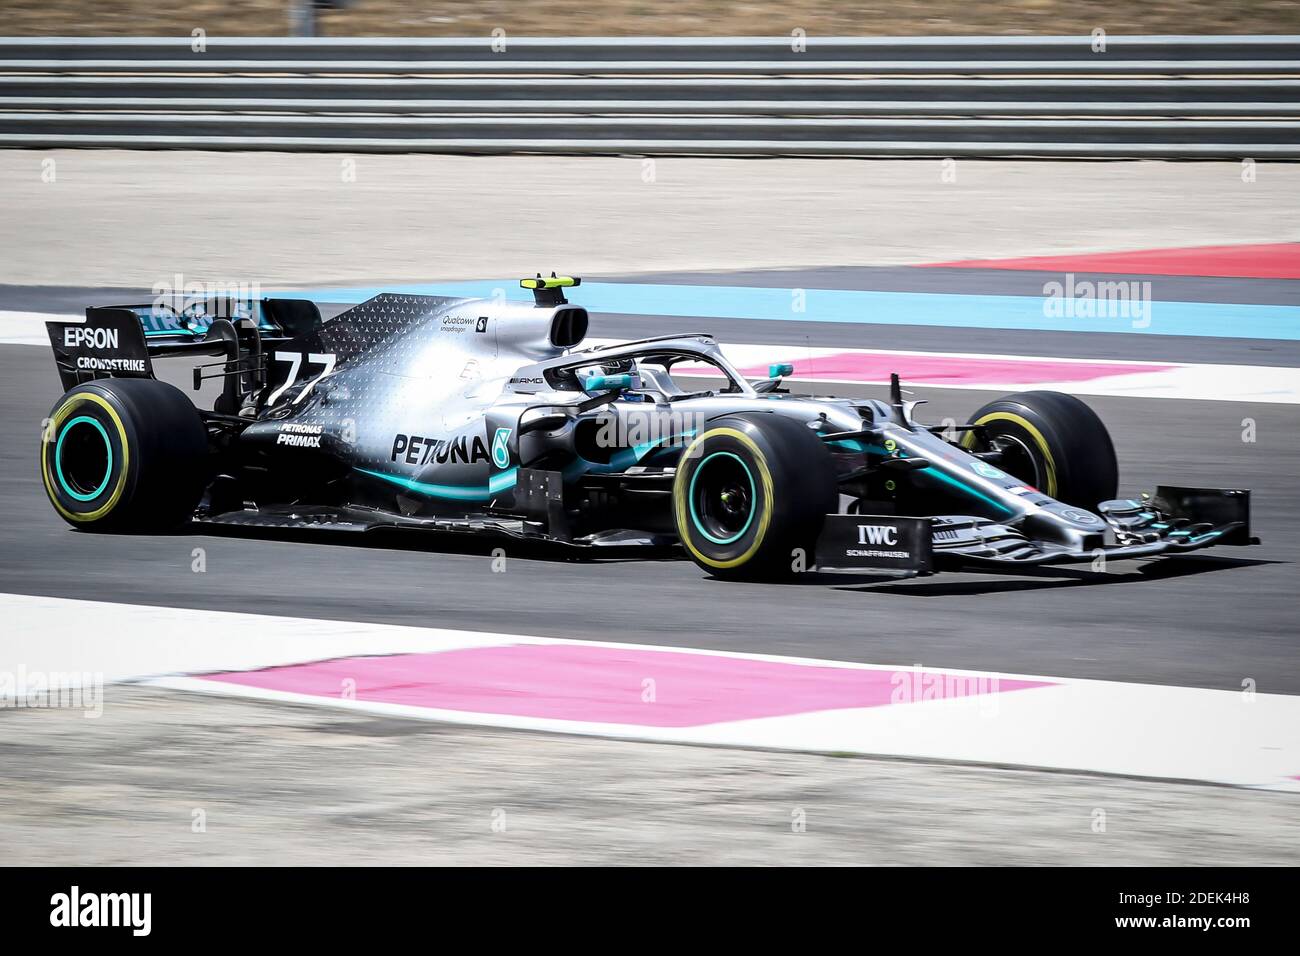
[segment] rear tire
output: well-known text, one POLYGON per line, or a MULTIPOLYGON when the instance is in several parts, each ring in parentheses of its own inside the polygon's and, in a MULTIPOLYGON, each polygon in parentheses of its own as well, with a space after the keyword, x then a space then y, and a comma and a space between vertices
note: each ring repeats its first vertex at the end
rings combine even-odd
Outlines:
POLYGON ((673 491, 674 522, 680 539, 695 563, 713 576, 730 579, 769 580, 791 576, 797 566, 810 567, 825 515, 837 511, 838 495, 833 462, 826 446, 806 425, 775 413, 728 416, 712 423, 688 447, 678 462, 673 491))
POLYGON ((101 379, 71 388, 54 407, 42 433, 41 461, 43 482, 53 507, 70 524, 83 529, 125 531, 167 528, 186 520, 193 512, 205 486, 209 445, 206 427, 193 403, 174 386, 151 379, 101 379))
POLYGON ((1088 405, 1071 395, 1048 391, 1015 393, 985 405, 972 416, 969 423, 983 426, 982 436, 970 431, 963 436, 962 447, 977 451, 999 448, 1005 453, 1001 469, 1061 502, 1088 509, 1117 496, 1118 466, 1113 444, 1105 425, 1088 405))

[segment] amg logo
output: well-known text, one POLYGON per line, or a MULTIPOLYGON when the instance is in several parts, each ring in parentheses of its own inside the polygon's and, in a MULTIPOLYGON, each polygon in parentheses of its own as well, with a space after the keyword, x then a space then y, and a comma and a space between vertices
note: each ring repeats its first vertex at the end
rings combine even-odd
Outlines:
POLYGON ((862 545, 881 545, 896 546, 898 542, 897 535, 898 531, 897 526, 858 525, 858 543, 862 545))
POLYGON ((426 465, 432 460, 439 464, 454 463, 475 463, 489 459, 484 439, 475 435, 471 443, 469 437, 464 435, 450 440, 397 434, 393 443, 390 460, 395 461, 401 456, 408 465, 426 465))
POLYGON ((81 893, 78 886, 72 885, 70 893, 55 893, 51 898, 50 924, 54 927, 130 927, 134 936, 148 936, 151 931, 151 893, 81 893))
POLYGON ((118 348, 119 340, 119 333, 117 329, 97 328, 89 328, 82 326, 69 326, 64 329, 64 347, 73 348, 83 346, 100 349, 113 348, 118 348))

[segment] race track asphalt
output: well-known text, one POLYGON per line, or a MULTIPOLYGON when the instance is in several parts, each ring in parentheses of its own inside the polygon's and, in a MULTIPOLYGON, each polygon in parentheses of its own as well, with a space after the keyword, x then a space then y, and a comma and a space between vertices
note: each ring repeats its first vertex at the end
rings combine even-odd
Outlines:
MULTIPOLYGON (((1255 527, 1266 543, 1152 562, 1115 562, 1101 575, 1085 567, 1012 574, 949 573, 915 580, 819 575, 782 587, 711 581, 686 559, 573 561, 558 553, 508 550, 506 571, 494 574, 486 543, 417 538, 363 545, 335 539, 290 540, 196 534, 117 536, 83 534, 68 528, 49 507, 38 477, 36 451, 40 422, 61 393, 48 348, 5 344, 0 352, 0 591, 98 600, 782 654, 887 664, 936 666, 1235 689, 1250 679, 1260 692, 1300 694, 1295 610, 1300 546, 1299 406, 1154 399, 1100 398, 1090 400, 1113 433, 1121 463, 1121 494, 1165 483, 1253 488, 1255 527), (194 548, 205 550, 206 572, 192 571, 194 548), (1255 420, 1255 442, 1242 441, 1244 418, 1255 420)), ((978 391, 926 390, 928 418, 964 418, 992 395, 978 391)), ((1199 341, 1165 337, 1155 358, 1196 359, 1199 341)), ((731 323, 731 340, 758 342, 780 322, 731 323)), ((1250 345, 1237 341, 1232 357, 1200 357, 1200 361, 1243 360, 1250 345)), ((629 317, 596 326, 595 334, 620 334, 629 317)), ((181 385, 189 367, 182 365, 166 375, 181 385)), ((806 329, 786 330, 785 341, 801 341, 806 329)), ((23 308, 7 295, 0 308, 23 308)), ((1093 335, 1091 351, 1108 349, 1093 335)), ((998 344, 990 332, 980 349, 998 344)), ((1124 335, 1130 345, 1151 339, 1124 335)))

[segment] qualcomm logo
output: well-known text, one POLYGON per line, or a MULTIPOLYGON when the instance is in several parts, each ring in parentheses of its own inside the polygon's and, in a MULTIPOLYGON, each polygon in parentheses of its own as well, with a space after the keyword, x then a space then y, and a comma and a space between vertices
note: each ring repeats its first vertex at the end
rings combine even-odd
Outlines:
POLYGON ((513 429, 503 427, 496 429, 492 445, 492 458, 495 465, 499 468, 507 468, 510 462, 508 442, 513 429))
POLYGON ((864 545, 870 544, 895 546, 898 544, 897 535, 897 526, 858 525, 859 544, 864 545))

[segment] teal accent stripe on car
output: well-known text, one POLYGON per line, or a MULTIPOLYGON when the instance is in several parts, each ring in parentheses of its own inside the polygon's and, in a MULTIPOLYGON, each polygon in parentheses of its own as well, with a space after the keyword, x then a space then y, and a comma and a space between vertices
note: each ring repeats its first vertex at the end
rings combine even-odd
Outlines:
POLYGON ((886 455, 890 454, 887 450, 880 446, 868 444, 852 439, 842 439, 836 440, 826 441, 827 446, 855 452, 862 452, 882 455, 886 455))
MULTIPOLYGON (((986 495, 975 488, 935 468, 932 467, 923 471, 924 477, 935 478, 958 489, 961 493, 983 501, 1003 512, 1013 515, 1014 509, 986 495)), ((892 454, 882 447, 863 443, 852 439, 827 441, 826 445, 857 452, 866 452, 887 456, 892 454)), ((908 458, 907 453, 899 451, 898 458, 908 458)))
POLYGON ((651 452, 664 447, 666 443, 693 438, 696 434, 698 429, 688 429, 677 435, 670 436, 651 442, 641 443, 616 452, 608 463, 600 463, 579 459, 569 464, 562 473, 565 480, 570 481, 588 472, 600 473, 617 472, 636 465, 651 452))
POLYGON ((513 467, 490 478, 486 486, 465 486, 432 484, 418 481, 411 478, 360 468, 355 469, 361 473, 386 481, 422 496, 463 501, 485 501, 514 487, 517 481, 517 467, 513 467))
MULTIPOLYGON (((175 329, 153 330, 146 329, 142 331, 147 338, 186 336, 193 338, 201 338, 207 335, 209 327, 184 327, 175 329)), ((261 333, 279 333, 280 331, 277 327, 266 324, 262 324, 257 327, 261 333)))
POLYGON ((935 478, 956 488, 963 494, 976 498, 985 502, 1001 511, 1011 514, 1015 513, 1014 509, 992 498, 973 487, 933 467, 921 472, 928 478, 935 478))

